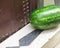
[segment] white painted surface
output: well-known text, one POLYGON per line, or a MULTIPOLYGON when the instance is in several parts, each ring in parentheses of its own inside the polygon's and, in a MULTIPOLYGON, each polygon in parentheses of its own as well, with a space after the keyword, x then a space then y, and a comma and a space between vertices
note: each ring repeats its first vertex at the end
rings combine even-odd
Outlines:
POLYGON ((59 46, 60 42, 60 27, 59 29, 55 35, 41 48, 54 48, 59 46))
POLYGON ((54 5, 55 4, 54 0, 44 0, 44 6, 50 5, 54 5))

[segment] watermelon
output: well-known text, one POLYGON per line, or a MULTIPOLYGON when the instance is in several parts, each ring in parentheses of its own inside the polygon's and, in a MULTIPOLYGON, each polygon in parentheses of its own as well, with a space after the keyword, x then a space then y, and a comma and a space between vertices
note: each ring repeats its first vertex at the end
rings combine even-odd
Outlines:
POLYGON ((30 22, 33 26, 34 27, 37 29, 41 29, 45 30, 46 29, 50 29, 56 27, 60 22, 60 7, 59 7, 55 5, 50 5, 48 6, 47 6, 34 10, 31 12, 29 17, 30 21, 30 22))

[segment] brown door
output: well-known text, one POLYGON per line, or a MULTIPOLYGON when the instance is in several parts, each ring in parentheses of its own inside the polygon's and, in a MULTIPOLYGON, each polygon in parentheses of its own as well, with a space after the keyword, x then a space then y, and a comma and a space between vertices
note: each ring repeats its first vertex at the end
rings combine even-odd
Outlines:
POLYGON ((29 12, 36 8, 36 2, 35 1, 37 0, 0 0, 0 42, 7 38, 9 36, 14 33, 19 29, 25 25, 29 22, 29 12), (32 6, 32 4, 33 4, 33 5, 32 6))

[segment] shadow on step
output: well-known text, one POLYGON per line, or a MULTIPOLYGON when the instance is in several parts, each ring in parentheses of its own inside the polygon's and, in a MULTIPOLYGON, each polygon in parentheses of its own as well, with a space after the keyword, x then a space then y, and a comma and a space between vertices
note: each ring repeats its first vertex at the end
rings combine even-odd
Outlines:
POLYGON ((5 47, 8 48, 20 48, 18 47, 5 47))
POLYGON ((37 38, 37 36, 43 31, 41 30, 37 30, 33 31, 19 40, 19 45, 22 46, 26 46, 30 45, 35 38, 37 38))

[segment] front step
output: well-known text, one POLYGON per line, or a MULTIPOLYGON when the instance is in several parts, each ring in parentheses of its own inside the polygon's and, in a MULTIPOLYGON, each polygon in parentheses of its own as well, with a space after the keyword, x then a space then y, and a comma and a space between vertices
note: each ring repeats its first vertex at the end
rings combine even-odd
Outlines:
MULTIPOLYGON (((60 26, 58 26, 57 28, 54 29, 51 29, 51 30, 45 30, 45 31, 42 31, 42 32, 40 31, 41 33, 39 33, 39 31, 36 31, 36 32, 34 30, 36 30, 31 26, 30 22, 28 25, 25 26, 26 26, 19 30, 19 31, 18 31, 16 33, 9 37, 9 38, 7 38, 6 40, 2 42, 0 45, 0 48, 14 48, 15 47, 16 48, 17 47, 17 48, 28 48, 29 47, 29 48, 41 48, 45 43, 48 42, 57 32, 60 31, 59 29, 60 29, 60 26), (29 38, 30 38, 30 40, 33 38, 33 40, 30 43, 30 44, 26 46, 26 45, 24 46, 24 45, 21 46, 21 43, 24 43, 27 40, 27 42, 29 42, 28 40, 29 40, 29 38), (25 40, 24 42, 20 42, 22 38, 23 40, 25 40), (26 37, 26 36, 29 36, 29 37, 26 37), (24 39, 24 38, 27 38, 27 39, 24 39), (32 37, 30 38, 30 36, 32 37), (35 35, 37 35, 35 36, 35 35), (34 33, 35 32, 35 33, 34 33), (35 34, 35 35, 34 34, 35 34), (27 39, 28 39, 28 40, 27 39), (38 46, 38 47, 37 47, 38 46)), ((26 43, 25 44, 26 44, 26 43)))

